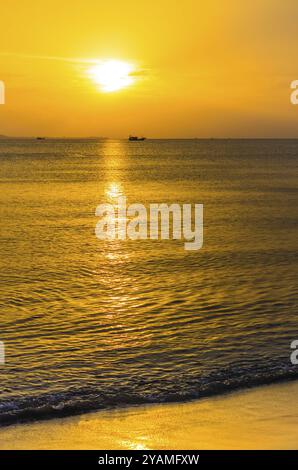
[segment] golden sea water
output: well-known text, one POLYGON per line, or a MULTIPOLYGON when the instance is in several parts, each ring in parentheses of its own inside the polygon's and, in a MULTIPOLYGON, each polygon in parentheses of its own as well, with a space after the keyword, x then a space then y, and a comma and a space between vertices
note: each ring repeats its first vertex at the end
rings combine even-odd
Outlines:
POLYGON ((6 364, 0 367, 0 422, 73 413, 116 405, 186 400, 247 386, 298 376, 298 368, 290 363, 290 342, 298 337, 297 296, 297 273, 298 140, 149 140, 142 142, 119 140, 0 140, 1 226, 1 289, 0 340, 5 343, 6 364), (98 204, 116 201, 120 195, 127 197, 128 204, 138 202, 148 207, 150 203, 204 203, 204 247, 199 251, 185 251, 182 240, 99 241, 95 235, 96 218, 95 211, 98 204))

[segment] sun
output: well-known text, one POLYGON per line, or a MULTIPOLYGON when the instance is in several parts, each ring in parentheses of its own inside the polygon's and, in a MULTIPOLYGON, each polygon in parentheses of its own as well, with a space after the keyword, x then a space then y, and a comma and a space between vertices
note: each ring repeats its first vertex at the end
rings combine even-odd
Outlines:
POLYGON ((129 86, 135 81, 132 75, 134 68, 131 64, 118 60, 113 59, 109 59, 101 62, 89 68, 87 72, 90 78, 97 84, 98 84, 103 92, 111 92, 116 91, 129 86))

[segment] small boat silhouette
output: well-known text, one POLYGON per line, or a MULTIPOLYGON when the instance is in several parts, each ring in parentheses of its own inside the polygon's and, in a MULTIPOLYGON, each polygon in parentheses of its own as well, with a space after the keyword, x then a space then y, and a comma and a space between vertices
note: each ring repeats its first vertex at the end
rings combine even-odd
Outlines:
POLYGON ((128 140, 131 141, 143 141, 147 139, 145 137, 141 137, 135 136, 130 135, 128 140))

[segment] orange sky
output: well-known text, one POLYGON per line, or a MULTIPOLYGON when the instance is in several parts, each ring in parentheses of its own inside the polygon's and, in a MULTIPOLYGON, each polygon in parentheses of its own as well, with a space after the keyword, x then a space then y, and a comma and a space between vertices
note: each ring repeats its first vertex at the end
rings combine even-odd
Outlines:
POLYGON ((290 82, 298 78, 297 61, 297 30, 298 2, 294 0, 213 0, 206 2, 195 0, 174 1, 170 0, 135 1, 67 0, 12 0, 1 3, 0 54, 0 78, 6 85, 6 104, 0 107, 0 135, 92 136, 126 137, 130 133, 142 134, 153 137, 298 137, 298 108, 290 104, 290 82), (134 65, 134 83, 126 88, 105 94, 86 74, 91 60, 117 59, 134 65))

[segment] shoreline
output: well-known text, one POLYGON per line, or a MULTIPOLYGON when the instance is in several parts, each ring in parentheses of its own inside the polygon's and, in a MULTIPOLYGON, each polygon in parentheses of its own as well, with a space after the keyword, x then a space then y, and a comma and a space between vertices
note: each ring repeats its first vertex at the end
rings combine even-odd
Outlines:
POLYGON ((0 450, 17 449, 35 450, 40 449, 89 449, 150 450, 165 449, 169 450, 182 449, 298 449, 298 412, 296 408, 295 398, 298 393, 298 381, 291 381, 234 392, 227 394, 184 403, 143 405, 111 410, 103 410, 70 417, 0 427, 0 450))

